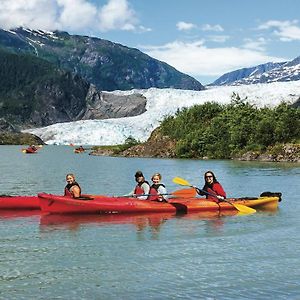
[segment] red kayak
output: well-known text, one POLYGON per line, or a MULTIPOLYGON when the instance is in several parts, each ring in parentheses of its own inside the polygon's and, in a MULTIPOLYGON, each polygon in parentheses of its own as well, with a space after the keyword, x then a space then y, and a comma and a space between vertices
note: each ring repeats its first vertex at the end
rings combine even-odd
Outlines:
POLYGON ((4 195, 0 195, 0 209, 40 209, 39 202, 39 200, 37 196, 14 196, 4 195))
POLYGON ((85 199, 76 199, 69 197, 43 193, 38 194, 40 202, 40 207, 42 211, 49 213, 61 213, 59 214, 72 213, 82 214, 91 213, 150 213, 154 212, 159 213, 167 212, 174 213, 201 212, 209 212, 229 210, 235 210, 240 207, 249 207, 263 209, 277 209, 280 197, 276 195, 265 196, 257 198, 248 198, 226 199, 226 202, 222 202, 218 203, 201 198, 197 198, 193 197, 189 198, 182 198, 178 197, 169 199, 168 202, 160 202, 145 200, 140 200, 135 198, 103 196, 103 195, 88 197, 83 198, 85 199))

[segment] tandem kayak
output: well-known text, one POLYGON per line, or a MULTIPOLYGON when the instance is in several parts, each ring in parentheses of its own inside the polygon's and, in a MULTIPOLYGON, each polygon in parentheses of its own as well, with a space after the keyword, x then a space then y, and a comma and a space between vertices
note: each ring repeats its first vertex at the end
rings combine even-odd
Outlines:
POLYGON ((166 212, 175 213, 202 212, 210 212, 232 210, 236 210, 235 205, 242 205, 257 209, 261 209, 276 210, 278 207, 278 203, 281 199, 281 193, 271 193, 255 198, 236 198, 226 199, 226 202, 217 203, 213 201, 206 200, 205 198, 197 198, 193 197, 189 198, 182 198, 178 197, 169 199, 168 202, 161 202, 145 200, 140 200, 135 198, 123 197, 117 197, 98 195, 100 196, 94 195, 90 197, 85 197, 85 199, 76 199, 69 197, 44 193, 38 193, 40 207, 43 212, 61 214, 67 214, 78 213, 76 214, 97 213, 160 213, 166 212))
POLYGON ((39 202, 39 200, 37 196, 16 196, 4 195, 0 195, 0 209, 40 209, 39 202))

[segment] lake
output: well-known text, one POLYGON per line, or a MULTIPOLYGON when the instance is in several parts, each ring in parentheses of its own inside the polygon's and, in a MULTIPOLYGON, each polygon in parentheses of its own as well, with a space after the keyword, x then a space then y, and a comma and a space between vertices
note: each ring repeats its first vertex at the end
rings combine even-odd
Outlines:
POLYGON ((277 212, 260 212, 250 215, 212 215, 196 213, 178 216, 170 214, 87 216, 70 216, 42 215, 38 212, 0 212, 0 299, 229 299, 300 299, 300 235, 300 164, 241 162, 221 160, 191 160, 105 157, 91 156, 87 153, 75 154, 70 146, 45 146, 36 154, 23 154, 21 146, 0 146, 0 194, 21 195, 34 195, 41 192, 62 194, 65 184, 65 175, 70 172, 74 173, 84 193, 118 195, 126 194, 134 187, 134 173, 141 169, 149 181, 153 173, 160 172, 168 191, 184 188, 173 183, 172 178, 179 176, 198 186, 203 187, 203 173, 208 170, 213 170, 227 193, 228 197, 257 196, 263 191, 282 192, 282 201, 277 212))

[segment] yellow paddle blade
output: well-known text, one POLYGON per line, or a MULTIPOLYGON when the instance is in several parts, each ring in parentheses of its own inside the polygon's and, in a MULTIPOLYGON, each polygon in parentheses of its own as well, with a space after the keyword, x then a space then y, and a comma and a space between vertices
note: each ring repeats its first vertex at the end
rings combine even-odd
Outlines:
POLYGON ((172 181, 177 184, 186 186, 190 186, 190 187, 192 186, 189 182, 184 179, 179 177, 174 177, 172 181))
POLYGON ((172 195, 177 197, 188 198, 195 197, 196 195, 196 190, 194 188, 190 188, 188 189, 183 189, 175 191, 171 193, 172 195))
POLYGON ((247 214, 251 214, 256 212, 256 210, 250 207, 243 205, 239 204, 235 204, 231 202, 230 202, 237 210, 243 213, 247 214))

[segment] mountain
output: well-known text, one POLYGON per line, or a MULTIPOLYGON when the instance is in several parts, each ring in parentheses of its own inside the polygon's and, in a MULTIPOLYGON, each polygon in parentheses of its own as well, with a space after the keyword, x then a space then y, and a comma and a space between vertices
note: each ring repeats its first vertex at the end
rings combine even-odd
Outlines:
POLYGON ((146 109, 146 99, 138 93, 126 96, 120 95, 112 95, 107 92, 102 92, 96 89, 95 86, 87 82, 77 75, 59 68, 47 61, 38 57, 24 53, 12 53, 0 48, 0 118, 21 129, 32 127, 39 127, 61 122, 67 122, 79 120, 94 119, 102 119, 133 116, 143 113, 146 109))
POLYGON ((229 85, 235 82, 251 76, 258 76, 262 74, 280 66, 285 63, 273 63, 269 62, 269 63, 259 65, 254 67, 246 68, 239 69, 231 72, 226 73, 213 82, 211 85, 229 85))
POLYGON ((0 30, 0 46, 10 51, 17 53, 28 53, 52 63, 59 68, 80 76, 88 82, 93 84, 100 90, 110 91, 117 90, 144 89, 153 87, 162 88, 171 88, 193 90, 200 90, 204 89, 201 83, 189 76, 178 71, 166 63, 156 60, 136 49, 127 47, 107 40, 87 36, 71 35, 66 32, 57 31, 53 32, 49 32, 38 30, 31 30, 22 28, 18 28, 10 31, 0 30))
POLYGON ((291 81, 300 80, 300 56, 290 61, 286 62, 274 63, 268 63, 249 68, 245 68, 230 72, 223 75, 210 85, 235 85, 254 84, 261 83, 282 82, 286 82, 291 81))

